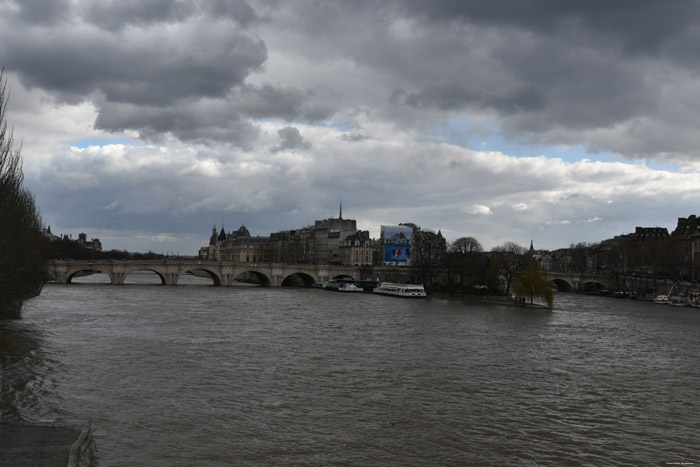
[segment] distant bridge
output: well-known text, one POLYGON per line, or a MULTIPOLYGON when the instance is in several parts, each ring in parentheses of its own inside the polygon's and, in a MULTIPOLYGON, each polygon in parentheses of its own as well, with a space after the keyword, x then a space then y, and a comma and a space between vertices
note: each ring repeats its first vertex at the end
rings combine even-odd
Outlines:
POLYGON ((556 288, 562 291, 569 291, 583 289, 585 288, 586 284, 597 285, 598 288, 611 289, 611 283, 609 275, 601 274, 574 273, 547 271, 547 279, 553 282, 556 288))
POLYGON ((687 291, 697 288, 697 283, 686 282, 665 278, 655 278, 640 276, 635 276, 634 274, 618 275, 614 279, 608 274, 574 273, 547 271, 547 278, 561 291, 581 290, 587 288, 594 290, 606 289, 612 291, 626 291, 630 292, 649 289, 654 290, 658 289, 659 293, 666 293, 674 288, 678 291, 687 291))
MULTIPOLYGON (((252 263, 201 260, 195 259, 158 259, 156 260, 52 260, 49 264, 49 274, 56 284, 70 284, 73 278, 89 273, 102 273, 109 277, 110 282, 115 285, 122 285, 128 276, 136 271, 150 271, 158 275, 163 285, 176 285, 182 276, 189 273, 210 277, 216 286, 229 286, 240 280, 252 275, 256 277, 262 286, 279 287, 294 276, 302 280, 306 286, 310 286, 315 282, 324 282, 341 276, 355 280, 373 280, 412 283, 420 283, 420 274, 417 269, 411 268, 355 266, 320 264, 252 263)), ((546 276, 559 290, 566 291, 581 289, 587 284, 597 284, 598 288, 611 288, 609 275, 558 272, 548 271, 546 276)))
POLYGON ((174 259, 150 260, 54 260, 49 263, 49 274, 56 284, 69 284, 74 277, 89 273, 102 273, 108 276, 113 285, 122 285, 129 274, 139 271, 151 271, 158 275, 163 285, 176 285, 182 276, 188 273, 210 276, 215 286, 231 286, 234 282, 253 274, 262 286, 279 287, 294 276, 302 280, 306 286, 310 286, 315 282, 323 282, 340 277, 347 277, 356 280, 366 280, 373 279, 381 281, 393 280, 410 282, 416 272, 410 268, 401 268, 348 266, 324 264, 245 263, 239 262, 211 261, 192 259, 186 260, 174 259))

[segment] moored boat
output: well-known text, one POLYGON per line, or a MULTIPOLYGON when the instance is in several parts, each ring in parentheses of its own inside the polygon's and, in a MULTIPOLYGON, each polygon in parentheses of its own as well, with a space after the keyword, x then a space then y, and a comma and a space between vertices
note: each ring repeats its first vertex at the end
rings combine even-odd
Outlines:
POLYGON ((691 307, 696 308, 700 308, 700 292, 697 292, 693 291, 688 294, 688 306, 691 307))
POLYGON ((687 301, 686 297, 682 296, 675 296, 671 297, 669 305, 673 306, 678 307, 686 307, 687 305, 687 301))
POLYGON ((341 292, 352 293, 360 292, 364 292, 363 288, 358 287, 353 283, 344 283, 337 288, 337 291, 341 292))
POLYGON ((671 301, 667 295, 657 295, 653 300, 654 303, 661 304, 669 304, 672 302, 671 301))
POLYGON ((332 280, 325 283, 322 287, 326 290, 342 292, 363 292, 362 288, 356 286, 353 282, 345 280, 332 280))
POLYGON ((344 283, 338 280, 329 280, 323 284, 323 288, 326 290, 337 291, 342 284, 344 283))
POLYGON ((374 289, 374 293, 376 294, 407 298, 426 298, 426 293, 422 285, 408 284, 381 283, 374 289))

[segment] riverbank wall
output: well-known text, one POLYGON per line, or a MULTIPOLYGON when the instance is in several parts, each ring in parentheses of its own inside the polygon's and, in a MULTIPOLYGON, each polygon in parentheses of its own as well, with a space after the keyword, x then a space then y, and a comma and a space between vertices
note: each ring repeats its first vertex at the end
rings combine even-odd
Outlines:
POLYGON ((59 465, 71 467, 97 467, 96 447, 91 428, 87 426, 40 424, 29 424, 2 420, 0 424, 0 466, 38 466, 59 465))
POLYGON ((548 307, 542 304, 516 301, 511 298, 505 296, 487 295, 473 295, 454 292, 431 292, 430 296, 436 298, 441 299, 458 300, 466 302, 491 304, 495 305, 504 306, 543 309, 547 309, 548 307))

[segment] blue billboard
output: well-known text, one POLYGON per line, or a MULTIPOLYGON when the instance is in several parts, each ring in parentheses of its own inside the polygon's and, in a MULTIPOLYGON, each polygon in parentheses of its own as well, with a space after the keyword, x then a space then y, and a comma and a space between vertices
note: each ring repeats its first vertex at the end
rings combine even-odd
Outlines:
POLYGON ((413 231, 411 227, 403 226, 385 226, 381 225, 381 238, 383 249, 383 261, 385 265, 405 265, 410 262, 411 250, 411 240, 413 231))

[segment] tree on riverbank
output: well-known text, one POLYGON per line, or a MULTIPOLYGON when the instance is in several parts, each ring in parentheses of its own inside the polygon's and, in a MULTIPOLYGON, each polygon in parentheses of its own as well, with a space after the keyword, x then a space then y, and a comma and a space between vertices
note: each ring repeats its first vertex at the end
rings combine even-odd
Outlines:
POLYGON ((505 295, 509 295, 514 279, 520 276, 525 267, 529 264, 530 259, 525 248, 513 242, 506 242, 503 244, 495 247, 491 250, 492 264, 493 266, 505 283, 505 295))
POLYGON ((552 308, 553 304, 553 293, 552 284, 541 272, 538 265, 534 260, 529 265, 525 270, 522 276, 515 279, 513 283, 513 290, 517 298, 529 298, 529 303, 532 304, 535 297, 542 298, 546 301, 548 308, 552 308))
POLYGON ((41 221, 33 196, 23 185, 21 147, 15 148, 12 129, 8 129, 6 114, 8 98, 4 73, 0 70, 0 317, 18 317, 23 299, 39 289, 45 276, 45 267, 47 259, 47 243, 41 231, 41 221))

